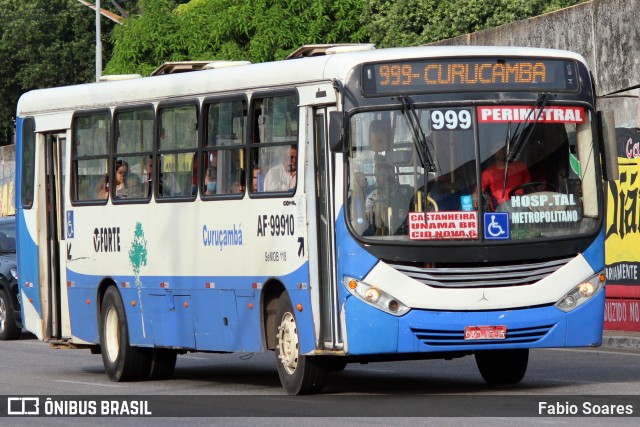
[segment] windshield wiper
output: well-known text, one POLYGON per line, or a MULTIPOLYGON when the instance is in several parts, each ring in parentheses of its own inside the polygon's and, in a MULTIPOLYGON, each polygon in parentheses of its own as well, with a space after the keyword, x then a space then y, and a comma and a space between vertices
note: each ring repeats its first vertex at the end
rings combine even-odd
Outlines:
MULTIPOLYGON (((513 151, 508 153, 506 158, 507 162, 512 160, 517 157, 525 146, 533 132, 534 129, 540 118, 549 98, 549 93, 540 93, 540 94, 533 107, 534 119, 526 122, 531 123, 531 127, 527 130, 526 128, 522 133, 518 135, 518 139, 513 143, 513 151)), ((516 135, 520 122, 514 133, 516 135)))
POLYGON ((549 98, 549 93, 541 92, 533 107, 532 112, 534 115, 534 120, 527 120, 526 123, 531 125, 528 129, 525 127, 522 132, 518 134, 518 129, 523 122, 519 122, 512 136, 510 133, 510 122, 507 133, 507 150, 505 162, 505 167, 502 193, 502 198, 504 198, 506 190, 506 186, 508 175, 508 170, 510 162, 517 158, 527 143, 534 130, 537 123, 538 123, 549 98), (511 146, 512 138, 517 135, 517 139, 513 144, 513 149, 511 146))
MULTIPOLYGON (((403 113, 406 117, 413 131, 413 140, 421 165, 424 170, 424 203, 422 203, 424 211, 424 217, 425 225, 428 221, 428 217, 427 213, 429 209, 429 200, 428 196, 429 192, 429 173, 435 173, 436 169, 432 154, 429 148, 427 139, 423 130, 417 113, 409 97, 407 96, 399 96, 403 113)), ((420 196, 418 191, 418 198, 420 196)))
POLYGON ((429 149, 426 137, 422 128, 416 111, 411 101, 408 96, 400 96, 399 99, 401 102, 403 114, 405 114, 412 128, 414 136, 413 140, 421 163, 426 172, 434 172, 436 171, 432 155, 429 149))

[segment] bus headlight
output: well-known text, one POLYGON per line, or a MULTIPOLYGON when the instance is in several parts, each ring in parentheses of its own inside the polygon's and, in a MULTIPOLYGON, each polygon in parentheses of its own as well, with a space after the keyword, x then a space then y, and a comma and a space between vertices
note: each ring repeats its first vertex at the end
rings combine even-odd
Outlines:
POLYGON ((559 300, 556 302, 555 306, 562 311, 569 312, 580 306, 597 294, 600 289, 604 287, 605 281, 605 276, 602 272, 594 276, 576 286, 559 300))
POLYGON ((411 309, 396 298, 374 286, 350 277, 345 277, 344 280, 346 287, 351 294, 370 305, 375 307, 387 313, 397 316, 401 316, 408 312, 411 309))

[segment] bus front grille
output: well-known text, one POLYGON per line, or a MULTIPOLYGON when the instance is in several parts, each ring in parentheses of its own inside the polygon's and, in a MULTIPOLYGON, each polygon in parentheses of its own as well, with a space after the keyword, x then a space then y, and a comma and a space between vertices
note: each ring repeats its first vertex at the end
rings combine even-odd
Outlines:
POLYGON ((505 339, 493 340, 465 340, 465 335, 464 330, 441 330, 417 328, 413 327, 411 329, 415 336, 422 344, 430 347, 445 346, 464 346, 490 344, 510 344, 533 343, 543 338, 551 329, 554 325, 545 325, 541 326, 526 328, 515 328, 507 330, 505 339))
POLYGON ((527 285, 543 279, 571 261, 574 258, 559 258, 544 261, 515 264, 507 264, 475 265, 471 264, 461 265, 440 265, 433 267, 419 267, 393 263, 388 263, 396 270, 426 285, 439 288, 483 288, 527 285))

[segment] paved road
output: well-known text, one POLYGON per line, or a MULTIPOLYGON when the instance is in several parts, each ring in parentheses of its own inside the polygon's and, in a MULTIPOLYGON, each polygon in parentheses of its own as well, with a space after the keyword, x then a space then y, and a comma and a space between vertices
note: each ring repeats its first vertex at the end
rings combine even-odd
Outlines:
MULTIPOLYGON (((322 396, 287 397, 279 385, 273 354, 212 354, 198 353, 179 356, 174 378, 167 381, 124 383, 111 383, 104 373, 100 355, 92 355, 86 350, 56 350, 28 335, 16 342, 0 342, 0 353, 3 357, 2 382, 3 394, 25 396, 48 396, 58 399, 59 395, 93 397, 130 396, 134 399, 144 399, 150 396, 161 400, 163 410, 170 407, 189 408, 193 415, 201 413, 209 414, 210 418, 191 418, 188 424, 201 425, 352 425, 421 425, 429 414, 439 414, 443 409, 463 415, 483 405, 493 408, 492 419, 482 419, 492 425, 513 425, 515 420, 507 416, 518 415, 518 401, 508 401, 515 396, 519 399, 532 400, 535 408, 540 398, 562 403, 586 395, 608 395, 605 404, 631 404, 636 414, 640 411, 640 352, 607 348, 587 350, 532 350, 528 372, 522 383, 507 387, 488 387, 482 380, 471 357, 447 361, 442 360, 379 363, 350 365, 345 371, 330 374, 322 396), (244 413, 258 418, 237 418, 244 413), (231 418, 221 418, 217 415, 235 415, 231 418), (419 416, 415 418, 401 418, 409 415, 419 416), (299 418, 321 416, 325 418, 299 418), (505 405, 495 404, 506 400, 505 405)), ((177 418, 128 419, 126 423, 140 425, 173 425, 177 418)), ((567 418, 527 418, 518 420, 518 424, 571 424, 567 418)), ((80 419, 60 418, 39 418, 37 424, 64 425, 80 419)), ((437 421, 444 425, 462 425, 472 423, 471 418, 444 418, 437 421)), ((107 425, 116 420, 112 418, 93 418, 90 424, 107 425)), ((638 419, 619 418, 615 424, 635 423, 638 419)), ((13 418, 11 424, 31 425, 28 420, 13 418)), ((587 418, 585 425, 597 425, 603 419, 587 418)))

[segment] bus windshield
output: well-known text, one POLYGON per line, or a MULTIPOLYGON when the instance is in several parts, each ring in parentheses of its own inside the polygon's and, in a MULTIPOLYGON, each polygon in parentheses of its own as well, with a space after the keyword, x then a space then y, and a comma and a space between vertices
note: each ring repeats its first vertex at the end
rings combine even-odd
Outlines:
POLYGON ((401 241, 418 240, 517 240, 564 236, 594 232, 597 225, 598 209, 591 112, 582 106, 568 105, 547 105, 544 101, 533 106, 514 105, 432 108, 417 108, 409 114, 406 108, 361 112, 351 116, 350 129, 347 217, 355 233, 363 238, 401 241), (424 143, 415 139, 424 134, 424 143))

